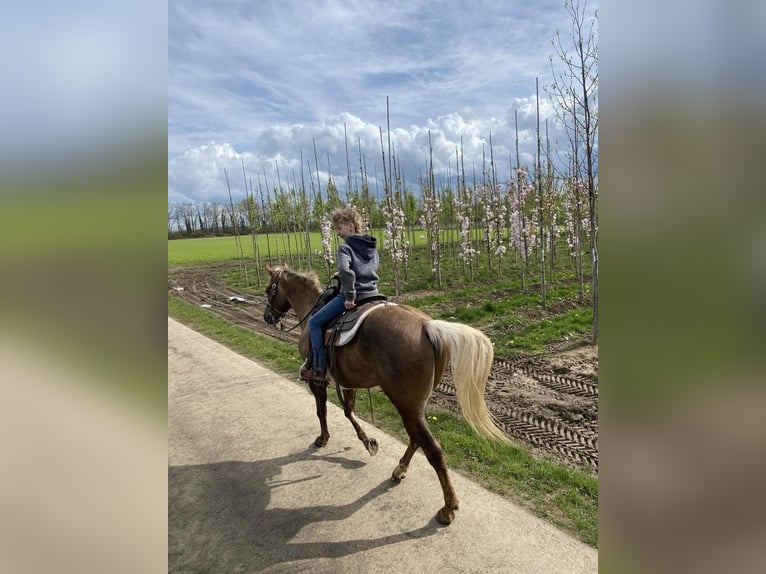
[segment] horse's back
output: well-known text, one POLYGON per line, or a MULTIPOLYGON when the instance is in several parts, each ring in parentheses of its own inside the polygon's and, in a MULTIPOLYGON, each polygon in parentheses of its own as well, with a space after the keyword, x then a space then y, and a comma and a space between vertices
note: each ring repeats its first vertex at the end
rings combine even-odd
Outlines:
POLYGON ((337 350, 339 373, 345 382, 338 381, 344 386, 363 387, 380 385, 388 395, 386 387, 392 384, 408 386, 411 391, 420 388, 423 393, 430 392, 439 361, 424 326, 430 317, 418 309, 404 305, 390 305, 373 312, 365 319, 353 341, 337 350))
POLYGON ((409 348, 418 347, 429 339, 423 327, 425 322, 431 319, 427 314, 416 308, 405 305, 389 305, 370 314, 365 322, 362 335, 371 342, 379 341, 381 344, 385 342, 399 353, 399 348, 406 344, 409 348))

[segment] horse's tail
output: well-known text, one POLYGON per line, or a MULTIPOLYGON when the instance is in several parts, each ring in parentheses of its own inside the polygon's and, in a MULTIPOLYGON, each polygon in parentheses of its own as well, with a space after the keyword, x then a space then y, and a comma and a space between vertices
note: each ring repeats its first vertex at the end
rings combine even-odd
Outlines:
POLYGON ((484 393, 492 365, 494 352, 491 341, 482 332, 467 325, 437 320, 430 320, 425 323, 426 332, 437 352, 444 347, 448 350, 457 397, 464 417, 474 430, 482 436, 510 444, 512 442, 493 421, 484 400, 484 393))

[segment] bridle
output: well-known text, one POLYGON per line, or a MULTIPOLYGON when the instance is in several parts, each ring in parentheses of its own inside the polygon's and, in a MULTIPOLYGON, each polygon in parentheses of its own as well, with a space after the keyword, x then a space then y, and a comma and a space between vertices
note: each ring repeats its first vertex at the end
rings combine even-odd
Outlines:
MULTIPOLYGON (((264 312, 264 320, 268 316, 276 329, 276 324, 280 324, 283 318, 292 306, 290 306, 283 311, 276 308, 271 302, 276 294, 278 284, 282 277, 282 269, 276 275, 271 277, 271 284, 268 290, 266 308, 264 312), (275 316, 273 311, 279 315, 275 316)), ((280 328, 285 332, 291 331, 305 322, 318 307, 323 295, 321 293, 310 310, 297 324, 288 329, 280 328)))
POLYGON ((264 318, 269 317, 271 324, 276 326, 291 308, 289 307, 283 311, 276 308, 272 303, 274 297, 276 293, 278 283, 281 278, 282 272, 280 271, 277 275, 270 277, 272 281, 267 293, 267 299, 266 308, 264 314, 264 318), (273 315, 275 310, 278 316, 273 315))

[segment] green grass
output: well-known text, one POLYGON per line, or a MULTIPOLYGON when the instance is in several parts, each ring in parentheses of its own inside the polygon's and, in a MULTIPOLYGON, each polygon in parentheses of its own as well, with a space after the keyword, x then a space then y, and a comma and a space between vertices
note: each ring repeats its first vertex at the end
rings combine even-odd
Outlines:
POLYGON ((522 351, 532 353, 541 351, 546 344, 567 339, 581 338, 590 333, 592 328, 593 318, 592 308, 588 307, 571 310, 564 313, 554 315, 523 327, 512 333, 497 336, 493 333, 489 335, 495 344, 495 351, 497 355, 502 356, 522 351))
MULTIPOLYGON (((561 466, 554 462, 533 457, 525 448, 501 445, 481 438, 459 417, 446 410, 427 410, 430 428, 441 445, 450 468, 467 476, 492 491, 515 500, 545 519, 568 531, 590 545, 597 546, 598 506, 598 481, 596 477, 561 466)), ((168 314, 198 331, 294 381, 300 360, 294 345, 269 338, 232 324, 214 313, 187 303, 168 293, 168 314)), ((375 424, 384 431, 407 443, 407 438, 398 413, 384 395, 376 389, 369 394, 358 392, 356 410, 359 417, 375 424), (368 407, 372 401, 372 412, 368 407)), ((332 403, 339 404, 332 390, 328 394, 332 403)))
MULTIPOLYGON (((239 256, 239 250, 234 236, 223 236, 221 237, 205 237, 201 238, 168 240, 168 264, 172 266, 179 265, 210 263, 225 261, 236 261, 239 256)), ((284 233, 273 233, 268 236, 261 234, 256 235, 257 246, 261 256, 265 261, 271 253, 272 259, 286 256, 290 253, 296 254, 305 252, 305 232, 288 234, 284 233)), ((251 235, 240 236, 240 244, 245 257, 252 261, 254 257, 254 249, 251 235)), ((316 255, 322 248, 320 232, 309 232, 312 252, 316 255)), ((416 236, 416 244, 424 244, 424 240, 420 239, 416 236)), ((382 232, 374 232, 381 242, 382 232)), ((335 251, 337 238, 333 238, 333 252, 335 251)), ((323 261, 320 256, 316 256, 318 262, 323 261)), ((305 257, 294 255, 299 260, 305 257)))
MULTIPOLYGON (((552 313, 543 309, 541 295, 538 291, 520 290, 518 281, 500 281, 492 284, 484 284, 446 292, 434 293, 406 301, 411 305, 419 308, 435 318, 466 323, 481 329, 493 342, 497 356, 506 356, 522 352, 535 353, 542 351, 545 345, 565 339, 583 338, 592 330, 592 308, 584 306, 558 313, 552 313)), ((547 291, 547 301, 549 308, 563 301, 577 301, 580 287, 574 282, 551 285, 547 291)))
MULTIPOLYGON (((236 261, 240 255, 234 237, 208 237, 200 238, 168 241, 168 266, 205 263, 212 263, 224 261, 236 261)), ((245 256, 251 259, 253 258, 253 246, 249 236, 242 239, 241 243, 245 256)))
MULTIPOLYGON (((200 263, 209 263, 237 260, 239 252, 234 236, 223 236, 221 237, 206 237, 190 239, 180 239, 168 240, 168 264, 172 266, 200 263)), ((305 249, 305 232, 289 233, 256 234, 257 246, 262 257, 266 259, 270 253, 274 257, 279 257, 289 253, 302 253, 305 249)), ((427 243, 424 230, 416 229, 414 234, 407 233, 407 239, 416 247, 424 247, 427 243)), ((254 255, 252 235, 240 236, 242 249, 246 258, 252 259, 254 255)), ((321 234, 317 232, 309 232, 312 252, 321 251, 321 234)), ((382 245, 383 231, 378 229, 370 233, 378 238, 379 245, 382 245)), ((442 237, 446 238, 450 235, 443 230, 442 237)), ((479 232, 474 229, 474 235, 479 236, 479 232)), ((338 244, 333 243, 333 251, 338 244)), ((337 240, 333 235, 333 242, 337 240)))

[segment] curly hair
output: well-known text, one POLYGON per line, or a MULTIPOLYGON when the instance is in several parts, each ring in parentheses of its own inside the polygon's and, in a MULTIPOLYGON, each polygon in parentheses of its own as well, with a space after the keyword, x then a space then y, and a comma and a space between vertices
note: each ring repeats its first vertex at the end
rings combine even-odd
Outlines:
POLYGON ((337 228, 337 225, 349 223, 353 224, 355 228, 355 233, 361 234, 363 230, 361 217, 353 206, 348 205, 344 207, 334 209, 331 214, 331 218, 333 227, 337 228))

